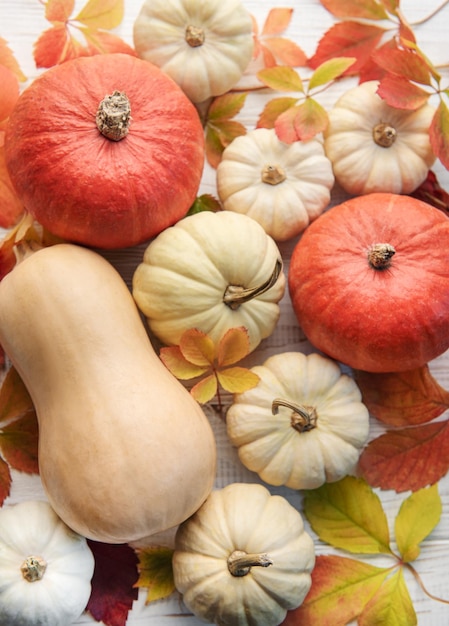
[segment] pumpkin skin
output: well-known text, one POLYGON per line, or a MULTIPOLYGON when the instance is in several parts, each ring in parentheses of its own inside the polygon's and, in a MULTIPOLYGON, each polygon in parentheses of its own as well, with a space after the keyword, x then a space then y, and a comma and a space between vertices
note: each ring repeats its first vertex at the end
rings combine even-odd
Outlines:
POLYGON ((266 232, 277 241, 285 241, 299 234, 324 211, 330 200, 330 191, 334 183, 334 178, 330 161, 326 156, 321 142, 315 139, 305 142, 297 141, 289 145, 279 140, 274 129, 257 128, 233 140, 225 149, 217 169, 217 190, 224 209, 245 214, 259 222, 266 232))
POLYGON ((201 178, 204 161, 204 133, 196 110, 177 85, 156 66, 128 54, 113 53, 75 59, 49 69, 31 83, 19 98, 9 120, 5 140, 6 164, 13 184, 26 209, 51 233, 69 241, 105 249, 121 248, 135 245, 152 237, 184 216, 195 199, 201 178), (130 101, 131 118, 128 135, 119 140, 110 140, 97 129, 96 116, 100 102, 115 91, 125 92, 130 101))
POLYGON ((426 104, 416 110, 407 110, 391 107, 377 93, 379 83, 375 81, 367 81, 343 93, 329 112, 329 122, 324 134, 324 143, 325 151, 332 163, 337 182, 351 195, 358 195, 376 192, 384 192, 408 194, 415 190, 425 179, 435 158, 430 142, 429 129, 435 110, 431 105, 426 104))
POLYGON ((227 211, 211 212, 205 211, 187 217, 159 235, 149 244, 144 253, 143 262, 137 267, 133 277, 133 296, 141 312, 146 316, 150 329, 159 340, 168 345, 178 345, 183 332, 195 327, 208 335, 217 344, 228 329, 243 326, 248 330, 250 350, 254 350, 261 341, 272 333, 280 315, 279 303, 285 292, 286 278, 282 270, 282 257, 276 244, 255 220, 247 216, 227 211), (271 280, 271 286, 263 292, 256 292, 239 304, 243 289, 256 290, 271 280))
POLYGON ((424 365, 444 352, 449 346, 449 220, 444 214, 428 204, 410 197, 385 193, 377 193, 351 199, 330 209, 307 229, 293 251, 288 278, 289 289, 293 307, 300 325, 312 344, 327 355, 354 368, 371 372, 389 372, 410 370, 424 365), (392 245, 395 251, 392 256, 374 251, 374 259, 380 258, 378 269, 368 259, 376 243, 392 245))
POLYGON ((85 538, 75 533, 66 526, 56 514, 48 502, 31 500, 8 506, 4 506, 0 511, 0 624, 7 626, 66 626, 76 620, 86 608, 91 592, 91 581, 94 570, 94 558, 85 538))
POLYGON ((197 510, 212 489, 215 477, 216 447, 212 429, 202 409, 187 390, 164 366, 152 346, 127 285, 112 265, 96 252, 73 244, 63 243, 44 248, 25 256, 0 283, 0 342, 30 393, 39 423, 39 469, 41 481, 53 509, 68 526, 85 537, 107 543, 128 543, 174 527, 197 510))
POLYGON ((202 3, 195 0, 146 0, 143 4, 134 24, 133 35, 134 45, 138 56, 157 65, 177 83, 192 102, 200 103, 211 97, 223 94, 232 88, 239 80, 251 60, 253 52, 253 36, 251 15, 240 0, 208 0, 202 3))
POLYGON ((232 483, 220 490, 213 491, 199 510, 178 528, 175 539, 175 550, 173 556, 173 570, 175 586, 183 595, 184 604, 200 619, 223 626, 276 626, 282 622, 288 610, 298 607, 303 601, 311 585, 311 572, 315 563, 314 541, 305 530, 301 514, 282 496, 272 495, 264 486, 257 484, 232 483), (273 563, 267 566, 254 566, 245 574, 235 575, 230 572, 229 563, 237 551, 257 555, 266 554, 273 563))
POLYGON ((239 457, 245 467, 257 473, 266 483, 277 486, 283 485, 296 490, 317 488, 326 482, 334 482, 354 472, 360 453, 368 439, 369 427, 369 411, 362 402, 360 390, 352 378, 342 373, 337 363, 330 359, 314 353, 307 355, 297 352, 285 352, 271 356, 261 365, 254 366, 251 370, 260 377, 260 382, 252 389, 236 395, 226 415, 227 433, 232 444, 237 447, 239 457))

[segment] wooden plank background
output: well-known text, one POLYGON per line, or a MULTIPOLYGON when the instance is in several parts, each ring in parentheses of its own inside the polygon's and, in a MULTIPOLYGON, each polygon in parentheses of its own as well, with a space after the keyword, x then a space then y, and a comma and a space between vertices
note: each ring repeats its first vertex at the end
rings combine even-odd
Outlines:
MULTIPOLYGON (((0 0, 0 36, 6 39, 30 83, 38 74, 33 59, 33 45, 42 31, 50 26, 44 17, 43 4, 38 0, 0 0)), ((269 10, 274 7, 293 7, 294 12, 291 24, 285 36, 295 40, 309 56, 315 51, 319 38, 334 21, 317 0, 242 0, 261 26, 269 10)), ((427 588, 433 595, 449 599, 449 476, 440 480, 440 491, 443 502, 443 513, 441 521, 435 530, 423 543, 421 554, 415 565, 427 588)), ((145 607, 145 592, 141 591, 126 622, 131 626, 197 626, 202 623, 190 615, 177 595, 145 607)), ((263 362, 269 355, 288 350, 312 351, 312 347, 305 341, 292 310, 287 293, 281 303, 281 316, 275 331, 247 360, 248 365, 263 362)), ((227 439, 224 424, 211 407, 205 407, 216 436, 219 456, 216 483, 217 489, 235 481, 259 482, 258 477, 243 468, 227 439)), ((449 24, 449 7, 445 7, 439 15, 425 24, 413 26, 419 45, 435 65, 447 65, 441 71, 449 83, 447 35, 449 24)), ((449 623, 449 606, 435 601, 426 596, 412 577, 405 572, 406 580, 417 612, 419 626, 443 626, 449 623)), ((106 257, 117 267, 129 286, 136 266, 141 261, 145 244, 134 248, 105 253, 106 257)), ((14 472, 12 492, 6 504, 32 498, 45 498, 38 478, 14 472)), ((266 101, 273 97, 272 92, 251 92, 238 118, 249 130, 254 127, 266 101)), ((414 25, 438 7, 439 1, 401 0, 404 15, 414 25)), ((116 32, 132 46, 132 27, 143 0, 125 0, 125 17, 116 32)), ((378 491, 388 517, 392 533, 395 514, 406 495, 388 491, 378 491)), ((440 384, 449 389, 449 352, 430 363, 431 370, 440 384)), ((351 81, 344 81, 321 95, 319 99, 323 106, 330 107, 340 94, 352 85, 351 81)), ((199 193, 210 193, 216 195, 215 171, 206 164, 199 193)), ((301 507, 301 495, 285 488, 270 488, 272 492, 284 495, 294 506, 301 507)), ((437 162, 432 169, 445 189, 449 191, 449 173, 437 162)), ((280 245, 287 273, 290 255, 297 239, 280 245)), ((339 553, 316 540, 316 554, 339 553)), ((346 197, 340 189, 334 188, 331 205, 338 204, 346 197)), ((173 534, 169 532, 154 538, 154 543, 171 543, 173 534)), ((381 425, 372 419, 371 438, 382 432, 381 425)), ((366 561, 379 565, 391 563, 382 557, 369 557, 366 561)), ((91 617, 84 614, 76 624, 96 623, 91 617)), ((250 73, 243 81, 244 86, 253 84, 250 73)), ((75 8, 81 8, 86 2, 77 0, 75 8)), ((438 419, 448 419, 447 412, 438 419)), ((300 75, 307 77, 305 69, 300 75)))

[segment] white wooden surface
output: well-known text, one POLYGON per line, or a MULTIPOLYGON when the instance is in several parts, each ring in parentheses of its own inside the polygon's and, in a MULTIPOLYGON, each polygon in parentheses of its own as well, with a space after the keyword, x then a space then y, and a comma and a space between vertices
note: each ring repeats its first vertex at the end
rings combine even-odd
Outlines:
MULTIPOLYGON (((49 26, 44 17, 44 4, 37 0, 0 0, 0 36, 6 39, 26 76, 30 82, 37 74, 32 55, 33 45, 40 33, 49 26)), ((334 21, 317 0, 242 0, 261 26, 270 8, 277 7, 291 7, 295 9, 291 24, 285 36, 295 40, 308 55, 312 55, 322 34, 334 21)), ((415 565, 429 591, 436 596, 449 599, 449 476, 440 481, 440 491, 443 502, 443 515, 440 523, 423 545, 421 554, 415 565)), ((141 591, 128 618, 128 626, 195 626, 201 623, 186 610, 178 596, 146 606, 145 592, 141 591)), ((310 346, 303 340, 286 293, 281 305, 281 318, 275 331, 248 360, 248 364, 260 363, 271 354, 289 349, 310 351, 310 346)), ((216 435, 219 457, 216 484, 218 488, 235 481, 258 482, 257 477, 243 468, 227 439, 223 424, 210 407, 205 407, 216 435)), ((449 25, 449 6, 428 23, 414 27, 420 46, 435 65, 448 64, 447 32, 449 25)), ((449 606, 428 598, 422 591, 412 577, 405 572, 407 582, 418 616, 419 626, 443 626, 449 623, 449 606)), ((15 472, 11 495, 5 504, 35 497, 44 497, 38 476, 31 477, 15 472)), ((140 262, 145 245, 131 249, 104 254, 118 268, 129 285, 136 265, 140 262)), ((253 128, 264 104, 274 94, 257 92, 249 95, 238 119, 249 129, 253 128)), ((433 11, 439 4, 439 0, 402 0, 401 5, 405 16, 412 24, 433 11)), ((132 46, 132 26, 143 0, 125 0, 125 17, 116 32, 132 46)), ((449 352, 431 363, 431 369, 440 384, 449 389, 449 352)), ((393 492, 379 492, 383 505, 387 511, 393 535, 393 520, 399 506, 406 494, 398 495, 393 492)), ((341 92, 352 85, 346 81, 319 96, 322 106, 330 107, 341 92)), ((199 193, 211 193, 216 195, 215 172, 206 165, 199 193)), ((449 191, 449 174, 438 162, 433 168, 441 184, 449 191)), ((300 494, 282 488, 271 491, 283 495, 297 507, 301 506, 300 494)), ((295 243, 295 239, 280 246, 287 271, 289 257, 295 243)), ((326 554, 334 552, 331 548, 316 541, 316 554, 326 554)), ((172 533, 154 539, 155 543, 169 543, 172 539, 172 533)), ((85 613, 76 624, 91 624, 96 622, 85 613)), ((382 427, 372 420, 372 438, 380 434, 382 427)), ((332 204, 336 204, 345 198, 337 189, 333 195, 332 204)), ((370 563, 383 565, 383 558, 369 558, 370 563)), ((449 84, 449 68, 441 69, 449 84)), ((76 9, 86 4, 84 0, 76 0, 76 9)), ((440 419, 448 418, 447 412, 440 419)))

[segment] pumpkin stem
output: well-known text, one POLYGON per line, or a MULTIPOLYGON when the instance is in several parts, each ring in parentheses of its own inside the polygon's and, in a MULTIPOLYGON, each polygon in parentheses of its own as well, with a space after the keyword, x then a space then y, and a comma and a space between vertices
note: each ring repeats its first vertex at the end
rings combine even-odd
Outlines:
POLYGON ((373 138, 375 143, 381 147, 389 148, 395 141, 397 136, 397 132, 395 128, 387 123, 381 122, 373 128, 373 138))
POLYGON ((227 560, 228 569, 231 574, 236 577, 241 577, 248 574, 253 566, 267 567, 273 564, 273 562, 267 554, 249 554, 243 551, 236 550, 230 554, 227 560))
POLYGON ((314 407, 299 405, 289 401, 278 398, 273 400, 272 405, 272 414, 277 415, 280 406, 283 406, 292 410, 291 419, 291 426, 300 433, 309 431, 315 428, 318 417, 314 407))
POLYGON ((276 259, 275 267, 269 278, 265 282, 258 286, 251 288, 245 288, 240 285, 228 285, 223 295, 223 302, 233 310, 238 309, 241 304, 245 303, 269 290, 276 282, 282 270, 282 259, 276 259))
POLYGON ((394 247, 390 244, 386 243, 378 243, 371 246, 368 251, 368 261, 370 265, 373 269, 380 270, 387 269, 391 264, 391 260, 396 251, 394 247))
POLYGON ((204 44, 205 38, 204 30, 202 28, 191 25, 187 25, 185 32, 185 41, 192 47, 198 47, 204 44))
POLYGON ((279 166, 275 165, 267 165, 263 168, 261 176, 262 182, 273 185, 276 185, 282 182, 287 178, 283 170, 279 166))
POLYGON ((131 120, 131 109, 129 100, 125 93, 116 90, 111 95, 107 95, 100 103, 96 115, 96 124, 100 133, 107 138, 114 141, 118 141, 124 138, 128 133, 131 120))
POLYGON ((42 579, 46 570, 47 564, 43 558, 39 556, 28 556, 22 564, 20 568, 24 579, 29 582, 33 582, 38 581, 42 579))

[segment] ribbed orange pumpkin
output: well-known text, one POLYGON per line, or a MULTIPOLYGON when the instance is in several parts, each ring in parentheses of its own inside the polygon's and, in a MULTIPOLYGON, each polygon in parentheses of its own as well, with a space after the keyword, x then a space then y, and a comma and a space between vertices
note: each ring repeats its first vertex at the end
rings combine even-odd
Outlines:
POLYGON ((434 207, 411 197, 387 193, 374 193, 351 199, 329 210, 309 226, 293 251, 288 278, 290 297, 300 325, 311 343, 326 354, 356 369, 374 372, 388 372, 409 370, 422 366, 449 349, 449 219, 434 207))
POLYGON ((5 139, 6 162, 10 176, 17 193, 32 216, 53 234, 74 242, 102 248, 120 248, 135 245, 154 236, 183 217, 196 197, 202 174, 204 159, 204 133, 197 111, 174 81, 152 64, 127 54, 111 53, 75 59, 54 67, 41 74, 21 95, 10 118, 5 139))

